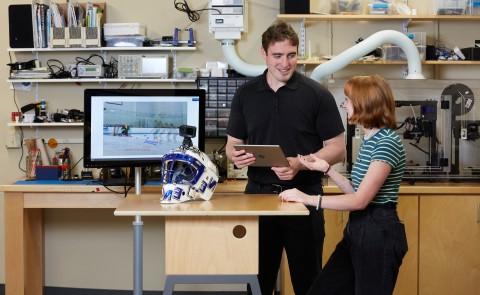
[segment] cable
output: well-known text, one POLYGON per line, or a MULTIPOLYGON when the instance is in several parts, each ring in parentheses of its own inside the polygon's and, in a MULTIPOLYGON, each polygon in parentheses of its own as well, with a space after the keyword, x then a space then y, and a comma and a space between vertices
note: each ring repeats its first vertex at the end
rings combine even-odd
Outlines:
POLYGON ((47 66, 51 73, 53 79, 61 79, 72 78, 72 76, 71 72, 67 71, 66 70, 64 65, 60 60, 56 59, 51 59, 47 60, 47 66))
POLYGON ((174 0, 174 5, 176 9, 182 12, 185 12, 191 22, 195 22, 199 20, 200 16, 199 12, 208 10, 212 10, 217 11, 221 15, 221 11, 217 9, 211 8, 200 9, 194 10, 190 9, 186 0, 174 0))
MULTIPOLYGON (((105 188, 111 192, 118 194, 125 194, 125 190, 124 188, 124 192, 115 191, 115 190, 109 188, 109 187, 102 184, 104 188, 105 188)), ((126 187, 127 186, 123 187, 126 188, 126 187)))
MULTIPOLYGON (((21 164, 23 160, 24 154, 23 146, 24 134, 23 129, 20 125, 20 147, 21 153, 18 165, 19 170, 25 173, 26 173, 26 169, 21 168, 21 164)), ((18 112, 20 112, 16 99, 16 91, 15 86, 13 86, 13 96, 15 105, 18 112)), ((11 84, 13 85, 15 84, 11 84)))
POLYGON ((124 186, 125 193, 124 194, 124 198, 126 198, 128 194, 128 193, 133 187, 134 186, 129 186, 127 190, 127 186, 124 186))
MULTIPOLYGON (((23 172, 24 173, 26 173, 26 169, 23 169, 21 166, 22 161, 24 156, 23 143, 24 136, 23 129, 20 125, 20 145, 21 153, 18 165, 19 170, 23 172)), ((17 110, 17 112, 20 112, 20 109, 16 100, 16 90, 15 85, 16 84, 12 83, 13 93, 13 98, 15 106, 17 110)), ((11 52, 9 52, 9 57, 10 63, 12 63, 12 59, 11 52)))
POLYGON ((71 174, 74 168, 79 164, 81 160, 83 160, 84 157, 82 156, 69 170, 69 174, 71 174))

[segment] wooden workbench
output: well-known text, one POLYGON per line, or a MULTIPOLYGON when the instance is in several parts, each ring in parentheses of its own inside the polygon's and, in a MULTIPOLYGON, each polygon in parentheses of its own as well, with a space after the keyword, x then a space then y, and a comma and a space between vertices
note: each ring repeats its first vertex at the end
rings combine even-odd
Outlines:
MULTIPOLYGON (((400 272, 399 283, 402 291, 402 281, 405 280, 405 291, 395 294, 468 294, 473 290, 480 290, 480 184, 474 183, 437 182, 427 183, 418 182, 414 185, 401 185, 399 213, 406 223, 409 242, 409 251, 402 267, 408 270, 408 281, 400 272), (454 256, 456 264, 450 263, 454 256), (443 284, 438 282, 451 282, 443 284)), ((0 185, 0 191, 4 191, 5 201, 4 205, 5 217, 5 291, 6 295, 41 295, 43 291, 44 270, 43 251, 43 208, 85 208, 92 209, 107 208, 116 209, 124 199, 123 195, 110 192, 100 185, 0 185)), ((341 230, 346 220, 343 214, 326 210, 327 235, 324 253, 328 254, 331 249, 336 243, 335 239, 341 236, 341 230)), ((243 192, 245 181, 226 181, 217 187, 215 194, 243 192)), ((155 195, 160 194, 160 187, 145 186, 142 193, 155 195)), ((326 185, 325 194, 334 194, 339 192, 335 186, 326 185)))

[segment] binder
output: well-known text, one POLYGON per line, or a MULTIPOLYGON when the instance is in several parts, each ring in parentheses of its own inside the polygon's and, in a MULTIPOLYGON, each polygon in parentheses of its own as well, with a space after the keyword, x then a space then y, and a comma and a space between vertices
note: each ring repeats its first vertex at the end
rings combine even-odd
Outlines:
POLYGON ((21 4, 19 5, 9 5, 8 11, 9 21, 9 44, 10 48, 30 48, 34 47, 33 25, 32 22, 32 4, 21 4))

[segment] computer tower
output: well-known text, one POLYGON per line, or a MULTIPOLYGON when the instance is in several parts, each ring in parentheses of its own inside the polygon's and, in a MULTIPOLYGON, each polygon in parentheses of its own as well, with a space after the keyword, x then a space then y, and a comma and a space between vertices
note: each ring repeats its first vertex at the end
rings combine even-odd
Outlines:
POLYGON ((280 13, 283 14, 309 14, 310 12, 310 0, 281 0, 280 3, 280 13))
POLYGON ((34 46, 33 36, 32 19, 32 8, 31 4, 21 4, 17 5, 9 5, 8 15, 9 17, 9 40, 10 48, 33 48, 34 46))

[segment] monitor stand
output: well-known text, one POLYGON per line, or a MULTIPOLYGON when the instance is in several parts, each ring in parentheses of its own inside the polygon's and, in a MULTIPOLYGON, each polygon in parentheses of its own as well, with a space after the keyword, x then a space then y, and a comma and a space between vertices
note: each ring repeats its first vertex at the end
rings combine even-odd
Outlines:
MULTIPOLYGON (((143 222, 140 214, 135 216, 135 221, 131 224, 133 224, 134 238, 134 284, 134 295, 142 295, 143 289, 143 222)), ((141 167, 135 167, 135 195, 140 199, 142 182, 141 181, 141 167)))
POLYGON ((140 167, 135 167, 135 184, 134 182, 135 188, 135 194, 139 196, 140 194, 141 196, 142 180, 142 168, 140 167))
POLYGON ((106 168, 102 169, 102 175, 103 175, 101 179, 102 185, 107 186, 119 186, 132 187, 136 184, 135 183, 133 175, 129 175, 125 172, 122 171, 122 168, 116 168, 110 167, 112 168, 106 168))

